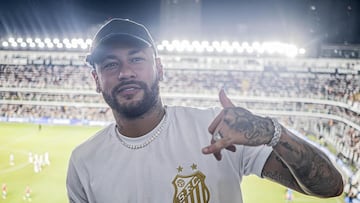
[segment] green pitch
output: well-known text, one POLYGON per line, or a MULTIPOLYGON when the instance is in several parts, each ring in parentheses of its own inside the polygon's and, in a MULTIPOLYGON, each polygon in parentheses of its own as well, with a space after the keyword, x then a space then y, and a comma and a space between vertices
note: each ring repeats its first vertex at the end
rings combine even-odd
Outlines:
MULTIPOLYGON (((68 202, 66 192, 65 181, 68 161, 71 152, 74 147, 102 128, 100 127, 68 126, 61 126, 45 125, 39 130, 38 125, 32 124, 4 123, 0 123, 0 186, 6 182, 8 194, 6 199, 0 198, 0 203, 5 202, 11 203, 30 202, 24 199, 26 185, 31 188, 31 202, 41 203, 63 203, 68 202), (35 174, 33 166, 28 160, 28 152, 39 154, 49 153, 51 165, 44 166, 41 172, 35 174), (10 165, 9 155, 14 153, 14 166, 10 165)), ((285 188, 268 181, 260 179, 253 176, 245 178, 242 184, 243 193, 245 203, 281 203, 285 202, 285 188)), ((343 198, 320 199, 294 193, 294 199, 293 203, 339 203, 343 202, 343 198)))

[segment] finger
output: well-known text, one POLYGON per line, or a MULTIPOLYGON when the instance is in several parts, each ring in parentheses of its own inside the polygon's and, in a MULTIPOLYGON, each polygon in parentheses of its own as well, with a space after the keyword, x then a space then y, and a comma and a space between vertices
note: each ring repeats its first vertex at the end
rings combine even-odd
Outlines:
POLYGON ((226 149, 232 152, 236 152, 236 149, 235 145, 231 145, 227 147, 226 148, 226 149))
POLYGON ((224 114, 222 110, 218 116, 217 114, 217 116, 212 122, 208 128, 208 131, 211 133, 209 134, 214 134, 217 127, 220 123, 222 121, 223 115, 224 114))
POLYGON ((216 160, 220 161, 222 158, 221 152, 218 152, 213 154, 216 159, 216 160))
MULTIPOLYGON (((213 154, 216 159, 216 160, 220 161, 222 157, 221 152, 220 150, 219 152, 213 153, 213 154)), ((213 138, 211 141, 211 144, 214 144, 216 142, 213 138)))
POLYGON ((227 96, 224 89, 221 89, 219 93, 219 99, 221 104, 224 108, 235 107, 235 106, 232 102, 227 96))
POLYGON ((223 149, 232 145, 231 140, 230 138, 225 137, 215 142, 212 141, 210 145, 206 147, 203 148, 202 151, 205 154, 218 153, 223 149))

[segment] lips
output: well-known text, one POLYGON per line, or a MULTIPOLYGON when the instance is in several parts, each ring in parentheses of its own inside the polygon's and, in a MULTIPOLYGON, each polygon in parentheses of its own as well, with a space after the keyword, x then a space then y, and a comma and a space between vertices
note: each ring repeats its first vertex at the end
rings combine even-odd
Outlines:
POLYGON ((139 89, 140 89, 142 88, 138 85, 134 84, 130 84, 126 85, 123 85, 119 88, 117 90, 120 94, 120 92, 133 91, 139 89))
POLYGON ((113 93, 114 95, 118 95, 127 99, 131 99, 132 98, 140 92, 143 88, 140 84, 134 83, 126 83, 118 86, 118 88, 115 88, 113 93))

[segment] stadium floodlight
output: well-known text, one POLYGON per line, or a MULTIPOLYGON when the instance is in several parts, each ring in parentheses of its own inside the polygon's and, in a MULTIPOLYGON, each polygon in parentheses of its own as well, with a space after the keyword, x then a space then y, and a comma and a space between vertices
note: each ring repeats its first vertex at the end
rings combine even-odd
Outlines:
POLYGON ((188 52, 193 52, 195 48, 193 48, 195 47, 190 44, 189 43, 186 47, 185 45, 185 50, 188 52))
POLYGON ((28 38, 27 37, 26 42, 30 44, 31 42, 32 44, 33 40, 32 38, 28 38))
POLYGON ((285 55, 289 57, 293 57, 297 56, 298 52, 298 49, 295 45, 289 44, 290 45, 286 45, 285 50, 285 55))
POLYGON ((19 43, 23 42, 23 38, 19 38, 21 37, 17 38, 16 42, 19 43))
POLYGON ((307 51, 303 48, 300 48, 299 50, 299 54, 304 55, 306 52, 307 51))
POLYGON ((35 48, 36 46, 37 45, 33 42, 30 42, 29 45, 30 48, 35 48))
POLYGON ((78 39, 76 38, 72 38, 69 43, 71 48, 77 49, 79 46, 78 39))
POLYGON ((214 48, 211 46, 207 46, 206 49, 206 51, 210 53, 214 52, 214 48))
POLYGON ((199 41, 195 40, 193 41, 192 41, 191 45, 196 52, 201 53, 204 51, 204 48, 199 41))
POLYGON ((187 45, 191 44, 190 43, 189 40, 181 40, 181 43, 187 45))
POLYGON ((172 44, 168 44, 166 47, 166 49, 169 53, 170 52, 174 51, 174 46, 172 44))
POLYGON ((168 40, 164 40, 160 43, 165 46, 169 45, 169 41, 168 40))
POLYGON ((209 41, 203 40, 205 41, 201 41, 201 45, 204 47, 208 47, 210 45, 209 41))
POLYGON ((20 45, 23 49, 24 48, 28 46, 27 45, 25 42, 21 42, 20 45))
POLYGON ((15 39, 13 37, 9 37, 8 40, 9 43, 11 43, 15 42, 15 39))
POLYGON ((63 48, 63 44, 62 43, 58 43, 57 42, 56 47, 60 49, 63 48))
POLYGON ((71 49, 72 48, 72 44, 70 43, 65 43, 65 47, 68 49, 71 49))
POLYGON ((175 50, 178 52, 183 52, 185 50, 185 46, 181 45, 183 44, 178 44, 180 45, 175 46, 175 50))
POLYGON ((174 40, 170 43, 175 47, 179 45, 180 43, 180 41, 175 39, 176 40, 174 40))
POLYGON ((195 47, 201 46, 200 42, 196 40, 195 40, 193 41, 192 41, 191 45, 195 47))
POLYGON ((204 52, 204 48, 202 47, 203 46, 199 47, 196 49, 194 50, 198 53, 203 53, 204 52))
POLYGON ((240 46, 236 48, 236 51, 241 54, 242 53, 244 52, 244 48, 240 46))
POLYGON ((70 42, 71 41, 67 38, 65 38, 61 41, 65 44, 69 44, 70 42))
POLYGON ((86 39, 85 43, 89 45, 93 44, 92 43, 92 39, 88 38, 89 39, 86 39))
POLYGON ((264 47, 259 43, 261 42, 256 41, 254 42, 253 42, 251 47, 255 50, 254 51, 258 53, 259 54, 265 53, 264 52, 264 47))
POLYGON ((84 39, 82 38, 78 38, 77 40, 79 44, 84 43, 85 43, 84 39))
POLYGON ((254 52, 254 48, 250 46, 246 48, 246 52, 249 54, 252 54, 254 52))
POLYGON ((44 48, 45 46, 46 45, 42 42, 39 42, 38 45, 39 48, 44 48))
POLYGON ((50 43, 51 41, 51 39, 49 38, 45 38, 44 41, 46 44, 50 43))
POLYGON ((263 48, 265 52, 269 54, 273 54, 276 50, 276 49, 272 42, 264 42, 262 45, 263 48))
POLYGON ((80 47, 82 48, 80 49, 84 49, 84 50, 88 48, 88 45, 85 43, 81 43, 80 47))
POLYGON ((225 41, 221 41, 220 45, 224 51, 228 50, 230 46, 229 42, 224 40, 225 41))
POLYGON ((213 40, 212 45, 216 50, 218 46, 219 48, 220 46, 220 42, 216 41, 214 41, 213 40))
POLYGON ((225 52, 224 51, 223 47, 219 46, 214 48, 216 49, 215 50, 219 53, 225 52))
POLYGON ((54 47, 54 44, 50 42, 51 43, 46 43, 47 47, 51 49, 54 47))
POLYGON ((265 47, 261 46, 255 50, 257 53, 262 54, 265 52, 264 48, 265 47))
POLYGON ((246 42, 244 42, 240 45, 244 48, 246 48, 250 46, 248 42, 244 41, 246 42))
POLYGON ((230 46, 229 42, 225 40, 223 41, 221 41, 221 46, 225 47, 230 46))
POLYGON ((237 41, 235 41, 231 43, 231 45, 234 49, 238 49, 236 48, 240 47, 240 43, 237 41))
POLYGON ((163 51, 164 50, 164 46, 162 44, 158 44, 160 45, 157 45, 157 50, 159 51, 163 51))
POLYGON ((3 47, 8 47, 9 46, 9 42, 5 41, 3 41, 2 44, 3 47))
POLYGON ((183 51, 192 52, 194 50, 192 46, 188 40, 183 40, 180 42, 180 46, 182 46, 178 48, 178 51, 183 52, 183 51), (188 48, 191 47, 190 49, 188 48))
POLYGON ((225 50, 228 54, 232 54, 234 52, 234 48, 231 46, 227 46, 224 48, 225 50))
POLYGON ((252 43, 252 47, 254 50, 258 50, 261 46, 261 44, 257 41, 256 41, 252 43))
POLYGON ((51 41, 55 44, 61 43, 59 42, 61 41, 57 38, 55 38, 51 41))
POLYGON ((38 43, 42 42, 41 41, 41 39, 39 38, 35 38, 35 42, 38 43))
POLYGON ((71 48, 77 49, 79 46, 80 45, 76 43, 72 43, 71 46, 71 48))
POLYGON ((17 42, 12 42, 11 45, 13 47, 17 47, 18 46, 17 42))
POLYGON ((202 46, 199 41, 195 40, 193 41, 192 41, 191 45, 193 46, 195 50, 202 49, 201 46, 202 48, 202 46))

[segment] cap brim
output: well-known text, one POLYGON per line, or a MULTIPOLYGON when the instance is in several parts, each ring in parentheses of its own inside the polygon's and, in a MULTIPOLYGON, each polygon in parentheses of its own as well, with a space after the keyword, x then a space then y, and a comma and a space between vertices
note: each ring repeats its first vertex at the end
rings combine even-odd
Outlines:
POLYGON ((101 39, 97 45, 91 49, 91 54, 87 55, 86 60, 86 62, 91 63, 89 64, 93 65, 93 63, 97 61, 98 56, 104 48, 110 45, 113 45, 114 43, 115 42, 119 44, 129 45, 133 46, 142 47, 152 47, 151 43, 137 36, 132 35, 128 33, 115 33, 117 34, 112 34, 108 35, 101 39))

